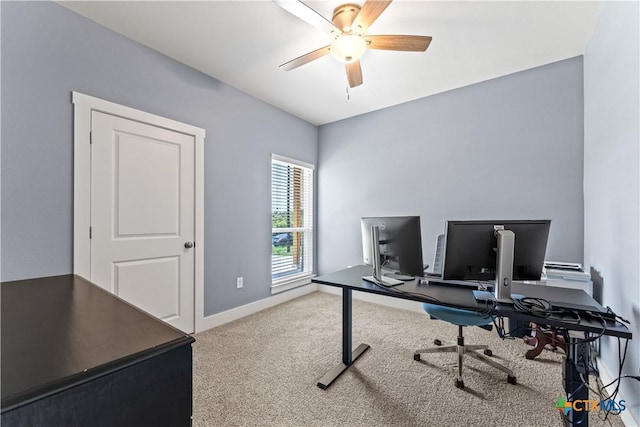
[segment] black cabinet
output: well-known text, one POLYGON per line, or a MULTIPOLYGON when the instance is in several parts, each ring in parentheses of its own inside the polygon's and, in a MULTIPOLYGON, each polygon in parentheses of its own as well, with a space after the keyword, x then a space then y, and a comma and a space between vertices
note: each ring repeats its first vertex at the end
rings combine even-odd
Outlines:
POLYGON ((1 360, 2 426, 88 426, 190 426, 192 410, 192 337, 143 312, 78 276, 67 275, 1 283, 1 360))

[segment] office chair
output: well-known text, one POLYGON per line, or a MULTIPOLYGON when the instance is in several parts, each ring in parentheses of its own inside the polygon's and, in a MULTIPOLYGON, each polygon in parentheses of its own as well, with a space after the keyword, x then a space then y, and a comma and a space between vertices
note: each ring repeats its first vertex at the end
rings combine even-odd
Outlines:
MULTIPOLYGON (((421 354, 443 352, 458 352, 458 374, 455 380, 455 386, 460 389, 464 389, 464 382, 462 376, 463 357, 465 354, 506 373, 508 383, 512 384, 516 384, 516 378, 511 370, 487 357, 493 355, 487 345, 464 345, 463 327, 468 326, 478 326, 488 330, 492 330, 493 316, 482 317, 472 311, 426 303, 422 305, 424 311, 432 318, 443 320, 458 326, 457 345, 442 346, 442 342, 438 339, 434 340, 436 347, 432 347, 418 350, 414 352, 414 360, 418 361, 421 360, 421 354), (483 349, 483 354, 478 352, 483 349)), ((434 264, 434 272, 441 272, 442 264, 442 258, 444 251, 444 235, 440 235, 437 242, 435 259, 434 264)))

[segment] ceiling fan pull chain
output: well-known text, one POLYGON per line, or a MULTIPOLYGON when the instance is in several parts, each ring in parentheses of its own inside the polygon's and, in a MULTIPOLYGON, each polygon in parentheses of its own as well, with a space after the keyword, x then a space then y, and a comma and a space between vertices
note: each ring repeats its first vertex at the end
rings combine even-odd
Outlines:
POLYGON ((347 100, 350 100, 350 96, 349 87, 348 85, 346 88, 346 96, 347 100))

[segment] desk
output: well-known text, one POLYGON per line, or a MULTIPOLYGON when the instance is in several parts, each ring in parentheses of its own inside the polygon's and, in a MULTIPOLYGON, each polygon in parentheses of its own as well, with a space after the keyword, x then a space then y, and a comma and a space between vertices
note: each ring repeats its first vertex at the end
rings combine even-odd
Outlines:
MULTIPOLYGON (((362 280, 363 276, 371 275, 371 266, 357 266, 314 278, 312 282, 342 288, 342 362, 328 372, 318 381, 317 386, 325 390, 370 347, 366 344, 361 344, 353 351, 352 346, 352 290, 421 302, 429 302, 445 306, 475 310, 484 309, 484 303, 476 303, 470 288, 465 288, 440 284, 424 285, 415 280, 390 288, 384 288, 362 280)), ((573 361, 582 359, 588 360, 589 345, 580 342, 590 333, 599 334, 602 330, 601 323, 594 319, 583 319, 578 323, 572 322, 573 318, 566 316, 541 317, 518 311, 510 304, 497 304, 495 311, 499 316, 565 328, 580 334, 572 334, 569 345, 569 351, 565 364, 565 388, 570 401, 588 399, 588 389, 582 386, 580 375, 573 361)), ((519 283, 512 283, 512 293, 541 298, 551 301, 566 302, 598 306, 597 302, 584 292, 580 290, 519 283)), ((632 335, 625 326, 614 322, 607 322, 606 335, 630 339, 632 335)), ((580 422, 582 426, 588 426, 587 412, 569 411, 569 421, 572 425, 580 422)))
POLYGON ((103 426, 130 425, 190 426, 192 410, 192 338, 129 304, 78 276, 65 275, 1 283, 1 316, 1 422, 2 426, 33 425, 70 425, 103 426))

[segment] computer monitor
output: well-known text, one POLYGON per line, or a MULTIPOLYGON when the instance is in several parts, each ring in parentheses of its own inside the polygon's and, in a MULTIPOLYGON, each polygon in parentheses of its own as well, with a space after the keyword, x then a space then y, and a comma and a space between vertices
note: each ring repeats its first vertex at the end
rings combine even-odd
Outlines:
POLYGON ((491 281, 495 280, 497 271, 498 240, 496 234, 496 229, 504 228, 513 232, 515 236, 515 241, 513 245, 513 265, 512 276, 513 280, 540 280, 545 256, 550 226, 550 220, 477 220, 473 221, 446 221, 444 264, 442 278, 446 280, 468 280, 491 281))
POLYGON ((368 265, 374 265, 371 236, 371 227, 377 226, 379 230, 380 263, 384 269, 394 271, 404 275, 423 276, 423 265, 420 220, 420 216, 398 216, 396 217, 366 217, 361 219, 361 229, 363 249, 363 262, 368 265))

